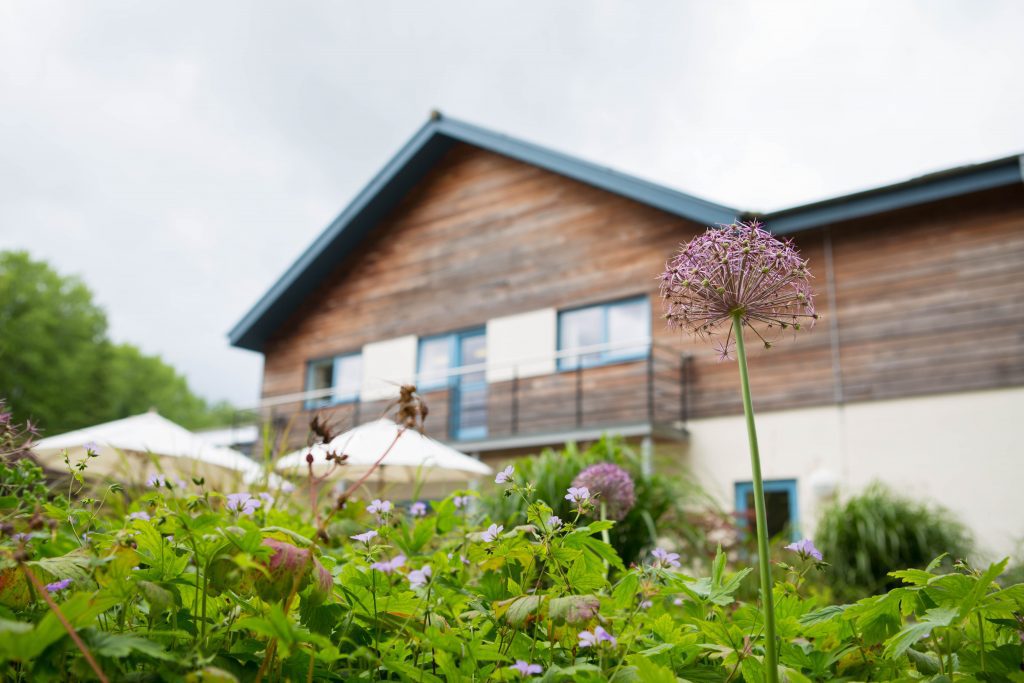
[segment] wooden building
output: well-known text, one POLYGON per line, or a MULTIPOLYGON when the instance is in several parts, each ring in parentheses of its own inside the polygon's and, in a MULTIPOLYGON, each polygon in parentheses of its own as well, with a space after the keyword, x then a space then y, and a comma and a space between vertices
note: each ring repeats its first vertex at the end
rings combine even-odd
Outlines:
MULTIPOLYGON (((229 334, 234 345, 264 354, 263 411, 278 421, 304 420, 311 410, 324 410, 344 424, 378 417, 401 383, 416 382, 430 407, 429 432, 463 450, 492 460, 610 431, 628 436, 669 463, 690 467, 727 506, 744 507, 749 476, 735 363, 720 363, 711 348, 669 331, 662 322, 656 277, 680 244, 710 226, 757 215, 706 201, 436 114, 426 123, 229 334)), ((1014 434, 1024 404, 1024 185, 1020 158, 1012 157, 757 217, 775 233, 793 237, 816 277, 817 327, 752 357, 751 371, 769 491, 796 527, 808 533, 822 499, 855 491, 876 478, 952 507, 977 529, 983 549, 1006 551, 1024 537, 1024 513, 1014 498, 1024 475, 1024 452, 1014 434)))

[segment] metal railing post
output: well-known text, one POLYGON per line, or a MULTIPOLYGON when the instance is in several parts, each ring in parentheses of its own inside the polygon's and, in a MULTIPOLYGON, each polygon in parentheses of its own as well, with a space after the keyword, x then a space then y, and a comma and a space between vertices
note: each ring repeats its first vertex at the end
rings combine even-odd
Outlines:
POLYGON ((582 358, 577 359, 575 390, 576 422, 576 427, 581 428, 583 421, 582 388, 582 358))
POLYGON ((655 408, 654 397, 654 354, 653 344, 648 348, 647 361, 647 406, 648 422, 653 426, 655 421, 654 408, 655 408))
POLYGON ((514 435, 518 433, 519 407, 519 400, 518 391, 519 387, 518 368, 516 367, 513 371, 512 386, 511 411, 511 429, 510 434, 514 435))

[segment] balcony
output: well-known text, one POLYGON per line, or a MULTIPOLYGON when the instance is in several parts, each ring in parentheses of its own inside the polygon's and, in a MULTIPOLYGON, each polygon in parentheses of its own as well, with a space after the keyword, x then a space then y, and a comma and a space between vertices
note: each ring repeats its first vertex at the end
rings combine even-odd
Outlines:
MULTIPOLYGON (((427 434, 467 452, 483 452, 535 447, 595 439, 605 432, 628 436, 678 440, 685 437, 690 363, 687 356, 653 343, 626 345, 599 345, 562 351, 545 358, 530 359, 506 366, 483 363, 458 367, 430 379, 430 389, 419 392, 430 410, 426 425, 427 434)), ((320 412, 338 431, 388 414, 389 400, 333 402, 331 388, 264 398, 254 416, 261 421, 270 420, 279 431, 291 426, 290 432, 301 435, 312 416, 320 412)))

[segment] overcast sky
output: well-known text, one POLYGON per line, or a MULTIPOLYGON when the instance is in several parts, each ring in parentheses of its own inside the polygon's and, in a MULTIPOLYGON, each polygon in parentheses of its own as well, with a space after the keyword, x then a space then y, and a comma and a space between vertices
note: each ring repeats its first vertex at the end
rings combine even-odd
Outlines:
POLYGON ((205 397, 250 405, 257 401, 262 357, 229 347, 225 334, 436 107, 447 114, 739 208, 768 210, 854 191, 945 168, 1024 152, 1024 2, 976 0, 957 2, 527 2, 295 2, 0 2, 0 248, 21 248, 86 281, 109 316, 113 336, 168 359, 205 397))

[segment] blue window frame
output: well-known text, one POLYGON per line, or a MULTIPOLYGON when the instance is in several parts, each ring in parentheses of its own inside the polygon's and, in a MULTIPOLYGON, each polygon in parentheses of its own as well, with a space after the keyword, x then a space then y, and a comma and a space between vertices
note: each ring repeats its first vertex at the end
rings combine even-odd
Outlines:
POLYGON ((417 387, 420 392, 449 388, 450 432, 454 438, 460 440, 482 438, 487 434, 487 387, 485 371, 449 375, 452 369, 483 364, 486 360, 485 329, 479 328, 470 330, 423 338, 419 340, 417 367, 417 387))
POLYGON ((361 353, 355 352, 309 362, 307 368, 306 391, 334 389, 329 395, 308 399, 305 404, 307 409, 342 403, 353 402, 359 399, 362 381, 362 360, 361 353))
MULTIPOLYGON (((797 493, 797 481, 793 479, 764 481, 767 524, 769 537, 773 537, 787 531, 793 541, 799 539, 799 515, 797 493)), ((746 526, 746 520, 753 520, 754 508, 752 482, 739 482, 735 483, 736 508, 741 526, 746 526)))
POLYGON ((558 352, 596 346, 609 346, 613 348, 596 352, 560 357, 558 364, 559 370, 569 370, 643 358, 649 351, 651 333, 650 312, 650 301, 645 296, 562 311, 558 313, 558 352))

